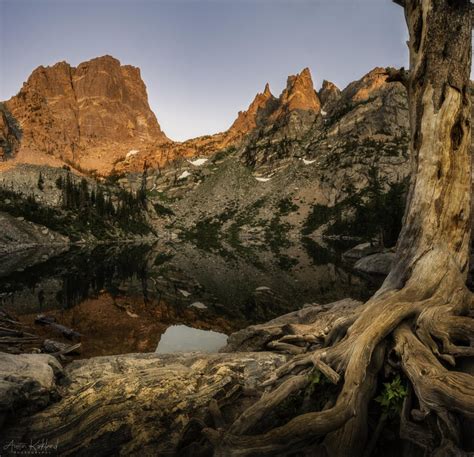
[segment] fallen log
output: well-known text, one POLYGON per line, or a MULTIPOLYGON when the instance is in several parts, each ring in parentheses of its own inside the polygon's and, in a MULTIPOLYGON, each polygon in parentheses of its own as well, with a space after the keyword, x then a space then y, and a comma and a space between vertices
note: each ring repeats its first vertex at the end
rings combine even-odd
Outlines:
POLYGON ((191 416, 203 427, 216 427, 233 420, 261 394, 263 380, 287 359, 284 355, 260 352, 227 354, 134 354, 93 358, 73 362, 65 368, 63 383, 56 382, 51 364, 58 364, 53 357, 45 355, 16 356, 8 354, 0 354, 0 362, 6 369, 0 371, 0 385, 8 376, 13 384, 8 391, 0 388, 0 402, 4 412, 15 402, 17 415, 8 417, 0 436, 0 448, 8 456, 8 443, 41 442, 56 446, 58 455, 85 455, 89 456, 122 455, 173 455, 180 445, 180 455, 186 455, 186 435, 191 432, 186 427, 191 416), (40 392, 49 399, 49 406, 42 411, 27 417, 20 417, 23 397, 30 392, 25 386, 26 379, 33 385, 42 387, 32 391, 40 392), (61 401, 51 402, 52 394, 61 396, 61 401), (23 388, 16 388, 18 382, 23 388))
POLYGON ((52 316, 42 315, 38 315, 35 319, 35 323, 42 325, 46 325, 49 326, 56 331, 61 334, 65 337, 69 339, 79 339, 83 336, 74 330, 56 322, 56 319, 52 316))

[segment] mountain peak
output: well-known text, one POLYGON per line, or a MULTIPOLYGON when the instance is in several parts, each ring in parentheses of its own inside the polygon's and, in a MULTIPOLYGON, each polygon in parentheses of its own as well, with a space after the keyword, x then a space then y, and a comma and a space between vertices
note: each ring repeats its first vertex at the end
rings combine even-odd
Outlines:
POLYGON ((107 55, 99 56, 95 57, 81 63, 79 66, 81 65, 100 64, 109 64, 117 66, 121 66, 121 62, 116 58, 110 55, 106 54, 107 55))
POLYGON ((228 134, 229 138, 233 138, 244 135, 250 132, 258 125, 260 120, 266 116, 272 108, 276 99, 272 94, 268 83, 267 82, 263 93, 258 93, 246 111, 240 111, 237 118, 229 129, 228 134))
POLYGON ((322 89, 331 90, 338 90, 340 91, 338 87, 332 82, 327 80, 323 80, 322 87, 322 89))
POLYGON ((265 88, 263 94, 264 95, 267 97, 273 96, 272 95, 268 81, 265 86, 265 88))
POLYGON ((321 104, 318 96, 314 89, 314 86, 309 68, 305 68, 298 74, 289 76, 287 82, 287 86, 280 97, 280 101, 283 107, 288 111, 297 109, 300 110, 320 112, 321 104))
POLYGON ((350 98, 353 101, 363 101, 368 99, 372 93, 380 88, 385 84, 386 84, 387 74, 385 69, 380 67, 376 67, 365 75, 359 80, 352 83, 344 90, 345 96, 350 98))
POLYGON ((130 66, 122 66, 119 60, 109 55, 104 55, 79 64, 76 68, 65 62, 59 62, 52 66, 45 67, 41 66, 34 70, 17 96, 12 97, 6 104, 23 129, 24 133, 19 154, 25 149, 75 162, 88 169, 96 169, 109 168, 114 161, 121 156, 125 156, 130 149, 140 149, 149 144, 168 141, 149 106, 146 87, 137 68, 130 66))
POLYGON ((298 76, 307 78, 307 77, 311 78, 311 73, 309 67, 305 67, 300 73, 298 76))
POLYGON ((340 98, 341 91, 335 84, 327 80, 323 80, 321 89, 318 94, 323 107, 336 101, 340 98))

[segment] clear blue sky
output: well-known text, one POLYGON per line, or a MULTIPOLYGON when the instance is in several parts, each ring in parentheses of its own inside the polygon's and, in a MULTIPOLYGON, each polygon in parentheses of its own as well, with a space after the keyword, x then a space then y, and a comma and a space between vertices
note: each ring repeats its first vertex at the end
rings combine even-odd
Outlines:
POLYGON ((73 65, 97 56, 110 54, 122 62, 140 67, 148 91, 150 104, 165 132, 173 139, 180 140, 227 129, 235 118, 238 111, 246 108, 257 92, 262 91, 265 83, 269 81, 273 94, 278 95, 285 85, 287 76, 309 66, 317 88, 325 78, 342 88, 376 66, 407 66, 406 28, 402 8, 387 0, 0 0, 0 101, 16 94, 33 69, 40 65, 51 65, 64 59, 73 65))

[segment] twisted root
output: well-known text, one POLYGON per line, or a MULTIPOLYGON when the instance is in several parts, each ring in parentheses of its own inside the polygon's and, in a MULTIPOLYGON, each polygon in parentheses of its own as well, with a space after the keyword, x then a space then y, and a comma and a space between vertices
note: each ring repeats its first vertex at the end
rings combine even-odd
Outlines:
MULTIPOLYGON (((421 421, 433 412, 438 418, 438 429, 441 435, 449 435, 446 446, 456 448, 458 440, 448 431, 452 413, 474 418, 474 377, 465 373, 447 370, 438 359, 453 362, 449 357, 472 355, 472 346, 459 346, 456 342, 469 340, 473 334, 473 323, 468 314, 472 301, 470 293, 459 287, 450 294, 454 304, 446 301, 446 294, 435 294, 417 301, 409 301, 410 292, 406 290, 380 293, 367 303, 357 319, 335 320, 334 325, 327 333, 326 342, 339 341, 332 345, 294 356, 289 362, 278 369, 264 385, 269 386, 280 384, 241 414, 227 430, 204 429, 204 433, 213 444, 216 456, 249 456, 280 455, 300 449, 310 449, 317 441, 333 456, 360 455, 367 438, 367 410, 376 388, 378 374, 382 366, 388 337, 393 337, 395 354, 399 357, 399 365, 410 381, 419 403, 419 409, 411 411, 413 417, 421 421), (248 435, 252 428, 288 396, 305 388, 309 382, 308 373, 314 366, 335 385, 343 382, 338 398, 332 406, 324 410, 298 415, 285 424, 258 435, 248 435), (416 334, 410 323, 416 323, 416 334), (318 437, 326 437, 322 443, 318 437), (341 331, 345 336, 340 339, 341 331)), ((430 432, 418 424, 409 431, 411 400, 405 402, 401 420, 401 436, 411 441, 419 440, 424 448, 432 449, 435 440, 430 432)), ((292 341, 300 343, 299 339, 285 338, 285 345, 292 341)))

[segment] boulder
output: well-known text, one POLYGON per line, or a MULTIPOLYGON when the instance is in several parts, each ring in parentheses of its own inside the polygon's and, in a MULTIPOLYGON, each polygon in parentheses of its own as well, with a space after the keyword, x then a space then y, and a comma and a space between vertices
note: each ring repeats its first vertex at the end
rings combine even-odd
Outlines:
POLYGON ((35 412, 47 406, 57 396, 58 392, 56 381, 63 373, 62 367, 54 357, 44 354, 11 354, 0 352, 0 427, 13 411, 16 415, 35 412))
POLYGON ((349 250, 343 253, 342 257, 348 261, 354 261, 360 259, 369 255, 381 252, 383 249, 378 245, 367 242, 363 243, 357 245, 349 250))
POLYGON ((395 258, 395 253, 391 251, 386 251, 367 256, 362 258, 355 263, 354 269, 360 272, 371 274, 387 275, 390 271, 392 265, 395 258))

